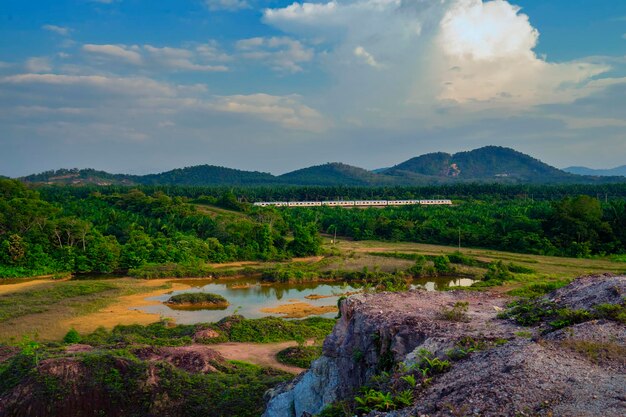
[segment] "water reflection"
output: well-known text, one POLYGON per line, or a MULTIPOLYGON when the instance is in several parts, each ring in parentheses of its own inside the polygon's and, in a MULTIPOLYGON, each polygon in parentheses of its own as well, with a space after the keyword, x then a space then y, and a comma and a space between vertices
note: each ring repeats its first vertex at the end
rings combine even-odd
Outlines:
MULTIPOLYGON (((175 319, 177 323, 186 324, 217 321, 234 313, 241 314, 249 318, 256 318, 271 315, 260 311, 263 308, 294 302, 304 302, 316 306, 336 305, 338 298, 344 293, 358 291, 356 287, 343 283, 316 282, 291 284, 273 283, 264 283, 255 278, 225 279, 220 280, 192 279, 175 281, 191 286, 191 288, 148 299, 162 301, 159 305, 140 307, 140 310, 175 319), (228 307, 222 310, 214 310, 200 309, 188 310, 174 309, 162 303, 171 296, 186 292, 207 292, 221 295, 231 303, 228 307), (305 298, 312 295, 322 296, 325 298, 313 299, 305 298)), ((475 281, 467 278, 447 277, 414 280, 412 288, 423 288, 429 291, 437 291, 449 287, 469 286, 475 281)), ((324 317, 333 317, 337 314, 333 312, 322 315, 324 317)))

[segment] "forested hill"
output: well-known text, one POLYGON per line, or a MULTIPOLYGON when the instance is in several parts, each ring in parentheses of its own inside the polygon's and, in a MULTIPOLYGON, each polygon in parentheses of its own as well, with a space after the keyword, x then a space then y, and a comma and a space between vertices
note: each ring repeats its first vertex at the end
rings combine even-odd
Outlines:
POLYGON ((158 174, 152 174, 139 177, 137 181, 142 184, 147 185, 251 185, 270 184, 278 182, 277 178, 268 173, 245 171, 222 167, 207 165, 197 166, 174 170, 158 174))
POLYGON ((447 179, 486 181, 490 180, 506 182, 541 183, 567 183, 591 179, 562 171, 534 158, 509 148, 489 146, 467 152, 462 152, 452 155, 445 153, 436 153, 428 154, 408 160, 385 171, 385 175, 403 176, 408 173, 447 179))
POLYGON ((585 167, 572 167, 564 168, 564 171, 574 174, 581 175, 606 176, 622 176, 626 177, 626 165, 625 165, 610 169, 593 169, 585 167))
POLYGON ((299 185, 342 185, 355 186, 382 185, 394 183, 394 179, 383 175, 380 175, 364 169, 340 163, 330 163, 322 165, 315 166, 298 170, 278 176, 278 179, 285 183, 299 185))
POLYGON ((626 182, 625 177, 578 175, 563 171, 546 164, 539 160, 509 148, 488 146, 476 150, 454 154, 432 153, 413 158, 387 169, 374 172, 341 163, 330 163, 301 169, 278 176, 267 173, 247 171, 209 165, 203 165, 173 170, 157 174, 137 175, 112 174, 91 169, 80 169, 50 171, 21 178, 25 182, 37 183, 82 185, 86 184, 107 185, 171 185, 204 186, 224 185, 232 186, 281 185, 333 186, 433 185, 472 182, 514 184, 528 184, 619 183, 626 182))

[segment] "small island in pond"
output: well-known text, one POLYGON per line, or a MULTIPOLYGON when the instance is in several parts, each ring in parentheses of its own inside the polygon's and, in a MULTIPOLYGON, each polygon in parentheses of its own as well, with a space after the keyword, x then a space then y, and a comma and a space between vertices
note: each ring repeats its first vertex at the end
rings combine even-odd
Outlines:
POLYGON ((175 295, 169 298, 165 303, 168 306, 175 309, 225 309, 229 306, 229 302, 223 297, 216 294, 199 292, 197 293, 184 293, 175 295))

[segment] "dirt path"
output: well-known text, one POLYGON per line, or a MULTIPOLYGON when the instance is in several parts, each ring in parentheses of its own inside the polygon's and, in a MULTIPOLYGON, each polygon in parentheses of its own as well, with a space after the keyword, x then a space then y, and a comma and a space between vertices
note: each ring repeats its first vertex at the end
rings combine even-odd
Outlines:
POLYGON ((262 366, 266 366, 274 368, 294 374, 298 374, 306 370, 305 369, 293 366, 285 365, 279 362, 276 358, 277 353, 289 347, 296 346, 297 342, 285 342, 268 344, 246 343, 237 343, 233 342, 211 345, 210 348, 220 352, 226 359, 247 362, 262 366))
POLYGON ((112 304, 99 311, 86 315, 75 317, 64 321, 62 325, 69 329, 72 327, 81 333, 88 333, 93 332, 96 328, 101 326, 110 329, 119 324, 125 325, 134 324, 139 324, 144 325, 156 322, 160 319, 160 315, 155 313, 149 313, 141 311, 137 308, 141 307, 160 304, 159 301, 151 300, 147 300, 148 297, 154 297, 174 291, 185 289, 191 286, 173 281, 170 279, 156 279, 141 282, 146 288, 146 292, 121 297, 112 304), (150 287, 158 287, 171 282, 171 288, 167 289, 161 289, 150 291, 150 287))

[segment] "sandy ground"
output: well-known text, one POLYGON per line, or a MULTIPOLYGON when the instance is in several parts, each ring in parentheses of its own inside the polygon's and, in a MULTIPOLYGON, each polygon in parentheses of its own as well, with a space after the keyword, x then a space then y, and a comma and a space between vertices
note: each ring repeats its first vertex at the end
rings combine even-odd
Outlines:
POLYGON ((145 287, 157 287, 171 282, 171 289, 159 289, 154 291, 148 292, 148 288, 146 288, 147 292, 120 297, 115 303, 99 311, 94 313, 65 320, 61 323, 67 328, 74 328, 80 333, 89 333, 101 326, 110 329, 119 324, 127 325, 132 324, 140 324, 144 325, 156 322, 161 319, 158 314, 139 311, 139 307, 161 304, 159 301, 145 299, 147 298, 162 295, 170 292, 189 288, 189 286, 169 279, 158 279, 143 282, 145 287))
POLYGON ((276 358, 277 353, 289 347, 297 346, 296 342, 291 341, 287 342, 268 344, 244 343, 238 343, 232 342, 213 345, 208 346, 212 349, 217 351, 223 355, 226 359, 247 362, 262 366, 266 366, 274 368, 294 374, 298 374, 306 370, 298 367, 281 364, 276 358))
POLYGON ((319 315, 338 311, 336 305, 328 306, 315 306, 307 303, 299 302, 292 302, 294 303, 280 305, 276 307, 272 307, 262 308, 260 311, 271 314, 278 314, 282 316, 282 318, 302 318, 314 315, 319 315))
POLYGON ((59 282, 59 280, 45 279, 36 279, 28 281, 12 284, 0 285, 0 295, 16 292, 24 289, 44 284, 55 282, 59 282))

